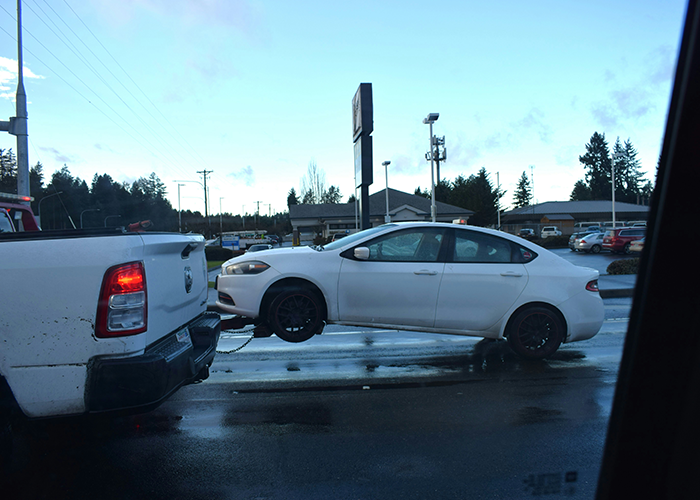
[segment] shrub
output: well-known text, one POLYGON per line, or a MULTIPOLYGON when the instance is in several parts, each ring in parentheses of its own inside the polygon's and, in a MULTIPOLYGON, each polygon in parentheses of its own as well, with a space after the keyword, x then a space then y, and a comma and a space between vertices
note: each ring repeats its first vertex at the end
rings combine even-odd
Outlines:
POLYGON ((542 239, 538 238, 533 241, 544 248, 564 248, 568 247, 569 236, 552 236, 542 239))
POLYGON ((639 262, 639 258, 633 258, 629 259, 622 259, 614 261, 607 266, 607 273, 611 275, 635 274, 638 272, 639 262))
POLYGON ((205 253, 207 261, 225 261, 232 258, 234 256, 233 252, 230 248, 215 246, 209 246, 205 248, 205 253))

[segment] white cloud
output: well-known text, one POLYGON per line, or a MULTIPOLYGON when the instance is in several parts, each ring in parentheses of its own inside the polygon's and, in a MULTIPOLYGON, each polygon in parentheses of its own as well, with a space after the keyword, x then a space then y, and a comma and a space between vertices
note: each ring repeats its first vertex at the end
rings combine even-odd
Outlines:
POLYGON ((252 167, 249 165, 235 172, 228 174, 228 176, 233 178, 244 183, 248 187, 253 186, 255 182, 254 173, 252 167))

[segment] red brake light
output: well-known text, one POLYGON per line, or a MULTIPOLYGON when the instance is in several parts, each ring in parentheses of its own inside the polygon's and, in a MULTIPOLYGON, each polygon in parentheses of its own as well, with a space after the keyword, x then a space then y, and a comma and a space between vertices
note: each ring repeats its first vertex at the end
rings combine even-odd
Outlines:
POLYGON ((106 338, 139 334, 147 330, 147 299, 145 273, 142 262, 133 262, 109 268, 105 274, 98 304, 95 334, 97 338, 106 338))
POLYGON ((586 284, 586 290, 593 292, 599 292, 598 281, 599 280, 592 280, 586 284))
POLYGON ((141 263, 133 263, 113 269, 106 282, 109 287, 107 291, 109 294, 128 293, 140 291, 144 290, 145 286, 143 271, 143 267, 141 263))

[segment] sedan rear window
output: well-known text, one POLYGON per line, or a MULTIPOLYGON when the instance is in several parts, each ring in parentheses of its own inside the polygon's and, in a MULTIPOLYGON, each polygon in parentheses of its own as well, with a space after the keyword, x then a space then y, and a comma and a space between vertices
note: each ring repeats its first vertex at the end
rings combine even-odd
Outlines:
POLYGON ((453 257, 452 262, 490 263, 508 263, 512 261, 512 244, 507 240, 478 232, 465 230, 456 232, 453 257))

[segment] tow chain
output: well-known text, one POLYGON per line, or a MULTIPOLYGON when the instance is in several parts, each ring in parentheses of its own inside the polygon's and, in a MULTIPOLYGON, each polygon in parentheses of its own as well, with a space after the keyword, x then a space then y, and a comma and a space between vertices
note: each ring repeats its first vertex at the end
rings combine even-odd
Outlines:
POLYGON ((217 353, 225 354, 229 354, 237 352, 243 348, 251 342, 255 336, 255 326, 250 326, 252 327, 235 330, 225 330, 220 333, 241 333, 252 332, 252 334, 242 345, 235 349, 225 351, 221 351, 217 349, 217 353))

